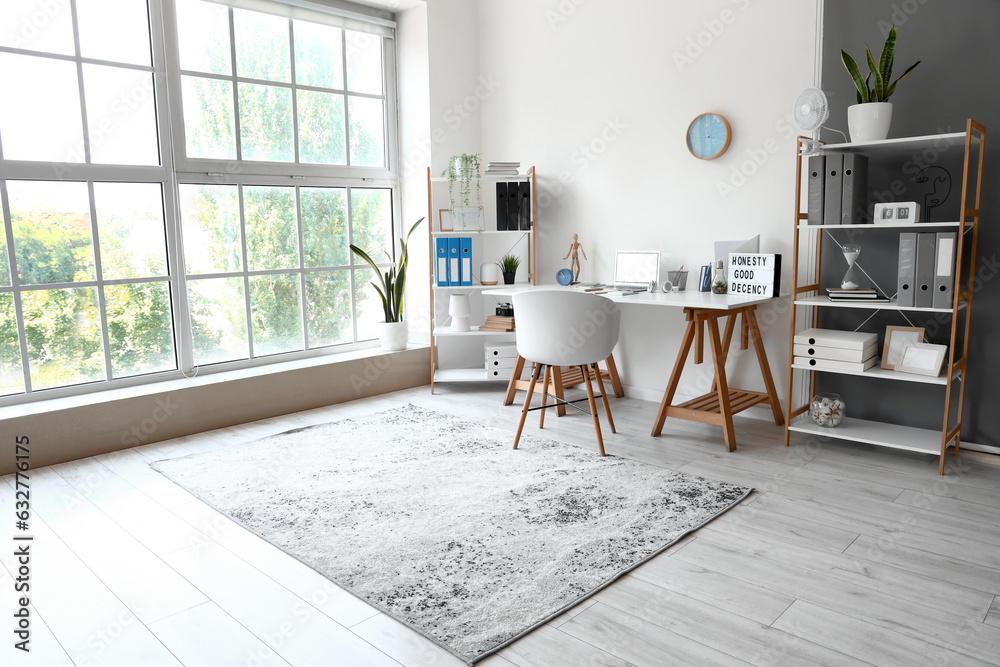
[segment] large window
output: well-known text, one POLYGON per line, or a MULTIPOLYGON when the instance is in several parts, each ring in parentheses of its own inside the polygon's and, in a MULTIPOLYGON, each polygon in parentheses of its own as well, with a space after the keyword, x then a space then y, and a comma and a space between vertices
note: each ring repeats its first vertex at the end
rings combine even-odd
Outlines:
POLYGON ((201 0, 6 0, 0 3, 0 88, 7 103, 0 105, 0 198, 4 220, 0 244, 0 394, 8 402, 44 389, 61 393, 85 383, 135 381, 141 376, 169 377, 201 367, 224 368, 278 355, 304 355, 373 338, 379 311, 369 287, 370 269, 354 262, 349 243, 393 253, 394 173, 390 159, 394 137, 391 21, 359 22, 358 13, 265 0, 226 3, 201 0))

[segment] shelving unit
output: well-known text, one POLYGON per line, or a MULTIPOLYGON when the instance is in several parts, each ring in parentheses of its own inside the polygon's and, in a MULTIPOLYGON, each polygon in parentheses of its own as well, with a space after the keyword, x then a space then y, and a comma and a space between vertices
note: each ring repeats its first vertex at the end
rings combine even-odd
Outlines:
POLYGON ((796 335, 799 310, 803 308, 812 327, 818 327, 820 308, 828 308, 946 313, 950 322, 946 371, 941 376, 933 377, 874 368, 861 372, 822 370, 794 364, 794 352, 789 345, 789 398, 786 409, 785 446, 789 445, 792 432, 860 442, 939 456, 939 474, 943 474, 947 447, 953 442, 955 456, 959 454, 965 391, 964 375, 968 366, 969 342, 973 294, 972 280, 977 248, 986 130, 982 124, 968 118, 965 132, 892 139, 876 142, 829 144, 820 147, 824 153, 851 151, 866 154, 870 161, 929 149, 942 150, 951 147, 964 147, 962 182, 959 219, 951 222, 902 224, 809 225, 807 213, 803 212, 803 137, 799 137, 799 155, 797 159, 792 279, 791 338, 796 335), (954 296, 951 309, 900 307, 894 298, 887 303, 832 302, 822 295, 822 251, 824 230, 861 229, 889 234, 911 231, 945 230, 964 227, 959 235, 956 255, 954 296), (795 407, 795 375, 807 377, 810 397, 816 394, 816 373, 831 373, 944 386, 942 426, 940 430, 916 428, 885 422, 847 417, 839 426, 832 428, 818 427, 808 415, 809 403, 795 407), (813 276, 800 276, 800 250, 802 241, 810 241, 815 266, 813 276), (978 150, 978 162, 973 162, 973 148, 978 150), (970 195, 974 203, 969 207, 970 195))
MULTIPOLYGON (((483 191, 491 192, 496 182, 529 182, 531 187, 531 205, 530 228, 526 230, 496 230, 495 207, 485 206, 483 212, 485 230, 437 231, 438 223, 437 211, 443 206, 435 206, 435 201, 447 201, 447 193, 443 188, 436 193, 434 185, 448 184, 448 178, 431 176, 430 168, 427 169, 428 225, 429 244, 430 320, 432 324, 430 373, 432 394, 437 382, 507 382, 509 378, 494 378, 488 374, 485 365, 485 345, 488 341, 503 342, 514 340, 514 332, 478 331, 475 316, 472 332, 452 332, 436 312, 438 298, 447 299, 451 293, 464 292, 474 296, 489 287, 479 283, 469 286, 437 286, 436 281, 435 239, 442 237, 472 237, 481 241, 480 245, 494 243, 501 248, 506 238, 513 245, 522 240, 526 241, 527 256, 522 258, 522 265, 527 271, 527 280, 518 284, 537 284, 537 253, 536 249, 537 227, 537 187, 535 169, 532 165, 522 175, 482 175, 483 191), (479 351, 470 353, 467 365, 451 368, 440 368, 440 347, 456 346, 466 344, 479 351), (477 365, 473 366, 473 356, 477 365)), ((484 256, 481 261, 490 262, 500 257, 484 256)), ((479 264, 473 259, 473 273, 477 276, 479 264)))

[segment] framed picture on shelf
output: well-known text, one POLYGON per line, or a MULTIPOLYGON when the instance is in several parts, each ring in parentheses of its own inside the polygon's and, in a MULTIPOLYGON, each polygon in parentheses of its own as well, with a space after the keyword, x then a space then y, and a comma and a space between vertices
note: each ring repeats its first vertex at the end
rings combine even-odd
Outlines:
POLYGON ((887 326, 885 334, 881 362, 881 368, 887 370, 897 370, 896 366, 899 362, 903 345, 909 343, 923 343, 925 330, 921 327, 887 326))
POLYGON ((439 209, 439 231, 445 232, 446 231, 454 231, 454 222, 449 209, 439 209))
POLYGON ((900 353, 900 358, 894 368, 898 371, 933 376, 940 376, 945 355, 947 351, 947 345, 911 342, 903 343, 900 353))

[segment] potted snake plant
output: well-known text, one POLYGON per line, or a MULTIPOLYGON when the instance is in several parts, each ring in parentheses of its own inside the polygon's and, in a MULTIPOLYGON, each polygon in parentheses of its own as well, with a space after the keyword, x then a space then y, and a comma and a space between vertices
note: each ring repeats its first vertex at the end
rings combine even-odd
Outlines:
POLYGON ((852 142, 863 142, 884 140, 888 135, 892 114, 892 104, 887 101, 895 91, 897 84, 921 63, 918 61, 906 69, 894 82, 891 78, 894 62, 894 55, 897 39, 896 27, 892 26, 877 62, 866 44, 866 59, 869 72, 863 79, 857 63, 847 52, 842 50, 842 60, 854 83, 857 90, 857 104, 848 107, 848 124, 852 142))
MULTIPOLYGON (((420 218, 409 230, 405 238, 400 239, 401 248, 397 264, 384 273, 367 252, 354 244, 349 245, 354 254, 373 268, 379 280, 370 282, 381 298, 385 320, 379 324, 379 339, 383 350, 390 351, 404 350, 407 346, 408 332, 408 324, 403 318, 405 283, 409 256, 407 245, 411 234, 425 218, 420 218)), ((391 257, 386 253, 391 262, 391 257)))

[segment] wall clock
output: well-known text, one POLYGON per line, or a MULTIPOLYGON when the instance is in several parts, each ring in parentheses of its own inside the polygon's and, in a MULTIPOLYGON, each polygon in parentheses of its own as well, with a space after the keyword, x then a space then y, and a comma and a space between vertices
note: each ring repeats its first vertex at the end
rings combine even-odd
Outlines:
POLYGON ((715 160, 725 153, 729 146, 732 136, 731 126, 725 117, 719 114, 711 113, 705 113, 696 117, 691 123, 687 132, 687 146, 692 155, 703 160, 715 160))

